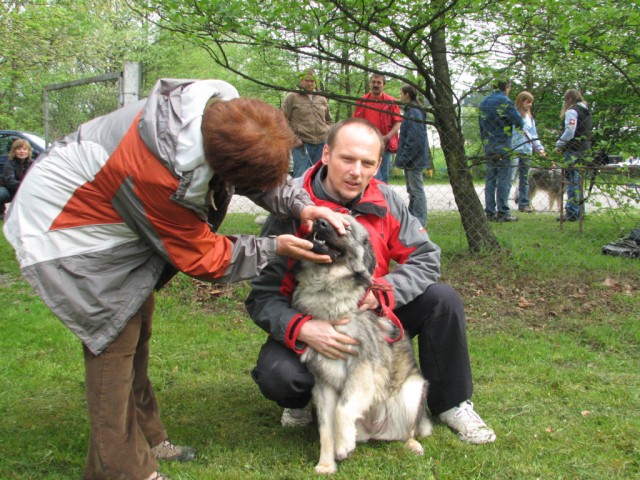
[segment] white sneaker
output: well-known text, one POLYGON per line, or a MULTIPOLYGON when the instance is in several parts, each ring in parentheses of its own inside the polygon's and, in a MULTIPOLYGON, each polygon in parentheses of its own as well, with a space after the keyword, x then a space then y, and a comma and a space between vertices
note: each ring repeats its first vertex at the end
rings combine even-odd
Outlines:
POLYGON ((440 414, 438 419, 453 430, 458 433, 458 437, 463 441, 473 444, 483 444, 495 442, 496 436, 495 432, 487 426, 473 408, 473 403, 469 400, 461 403, 458 407, 454 407, 440 414))
POLYGON ((285 408, 282 414, 281 420, 281 424, 285 427, 301 427, 306 426, 312 423, 313 419, 312 411, 309 403, 308 405, 301 409, 285 408))

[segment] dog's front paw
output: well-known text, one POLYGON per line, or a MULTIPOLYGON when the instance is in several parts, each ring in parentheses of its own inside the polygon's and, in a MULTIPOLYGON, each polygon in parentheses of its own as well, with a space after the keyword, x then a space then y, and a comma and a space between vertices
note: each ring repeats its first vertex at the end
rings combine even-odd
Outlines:
POLYGON ((413 438, 408 439, 405 444, 407 448, 413 452, 417 455, 422 455, 424 454, 424 450, 422 445, 415 439, 413 438))
POLYGON ((432 434, 432 424, 425 414, 420 419, 418 425, 416 436, 419 438, 424 438, 432 434))
POLYGON ((316 465, 315 468, 316 473, 321 474, 332 474, 336 472, 337 470, 337 466, 335 462, 329 463, 321 462, 316 465))
POLYGON ((336 452, 335 456, 338 461, 342 461, 348 458, 351 453, 355 450, 355 442, 352 444, 341 444, 336 446, 336 452))

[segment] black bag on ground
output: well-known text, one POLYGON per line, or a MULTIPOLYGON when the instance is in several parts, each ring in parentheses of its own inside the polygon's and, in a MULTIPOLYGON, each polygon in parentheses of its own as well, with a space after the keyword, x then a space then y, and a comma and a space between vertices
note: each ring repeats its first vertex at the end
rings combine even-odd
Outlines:
POLYGON ((632 229, 628 236, 622 238, 614 242, 609 243, 602 248, 602 253, 607 255, 618 256, 629 258, 640 258, 640 228, 632 229))

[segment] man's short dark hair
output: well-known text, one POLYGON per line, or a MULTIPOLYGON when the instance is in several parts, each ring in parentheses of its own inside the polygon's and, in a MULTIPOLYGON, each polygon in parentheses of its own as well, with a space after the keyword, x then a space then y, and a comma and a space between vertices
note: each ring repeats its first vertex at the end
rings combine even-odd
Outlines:
POLYGON ((372 123, 370 121, 363 118, 355 117, 349 117, 347 119, 333 125, 330 128, 327 139, 327 145, 330 150, 335 146, 337 136, 339 132, 343 127, 354 124, 361 125, 369 129, 376 134, 380 142, 381 147, 380 152, 380 158, 383 155, 385 147, 385 143, 382 135, 377 127, 372 123))
POLYGON ((374 73, 370 76, 370 80, 374 78, 374 77, 381 78, 384 86, 385 84, 386 86, 386 79, 384 74, 374 73))
POLYGON ((507 88, 511 85, 511 81, 508 79, 500 79, 496 81, 495 85, 497 89, 503 92, 505 92, 507 88))

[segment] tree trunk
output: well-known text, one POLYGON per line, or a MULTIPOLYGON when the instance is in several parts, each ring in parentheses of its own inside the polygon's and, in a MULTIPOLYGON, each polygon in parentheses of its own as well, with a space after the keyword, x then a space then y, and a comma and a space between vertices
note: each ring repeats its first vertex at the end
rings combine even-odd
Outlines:
POLYGON ((431 54, 435 79, 433 87, 434 99, 433 107, 436 127, 438 131, 448 171, 450 182, 466 236, 470 251, 475 253, 488 250, 495 250, 499 248, 497 240, 490 227, 482 205, 474 187, 471 173, 467 163, 464 147, 464 140, 461 124, 454 104, 446 50, 446 42, 444 26, 431 34, 430 39, 431 54))

